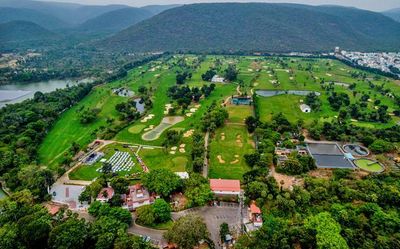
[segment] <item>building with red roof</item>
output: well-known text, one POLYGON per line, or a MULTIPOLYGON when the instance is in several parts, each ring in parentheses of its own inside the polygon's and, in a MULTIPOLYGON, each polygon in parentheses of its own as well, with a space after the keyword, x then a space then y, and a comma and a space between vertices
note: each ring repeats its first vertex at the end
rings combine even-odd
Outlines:
POLYGON ((123 208, 125 208, 131 211, 134 210, 139 207, 144 205, 148 205, 153 203, 155 198, 151 196, 149 192, 144 186, 139 183, 138 184, 131 186, 129 186, 129 194, 123 196, 123 208))
POLYGON ((99 193, 96 199, 97 201, 104 202, 108 202, 114 195, 114 189, 110 187, 106 187, 108 188, 103 188, 99 193))
POLYGON ((255 201, 252 201, 252 202, 249 208, 249 217, 255 227, 261 227, 263 222, 260 208, 256 205, 255 201))
POLYGON ((210 186, 211 190, 214 194, 223 195, 240 195, 241 188, 240 187, 240 181, 238 180, 217 179, 216 179, 210 179, 210 186))

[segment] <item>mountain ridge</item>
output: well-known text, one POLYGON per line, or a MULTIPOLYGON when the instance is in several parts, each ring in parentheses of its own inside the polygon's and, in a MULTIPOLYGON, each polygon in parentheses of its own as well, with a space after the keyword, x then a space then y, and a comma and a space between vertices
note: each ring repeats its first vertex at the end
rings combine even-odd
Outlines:
POLYGON ((209 4, 191 4, 167 10, 149 19, 132 26, 96 44, 101 48, 134 51, 175 51, 192 52, 251 51, 286 52, 297 51, 308 52, 329 51, 338 46, 348 49, 368 51, 373 50, 400 50, 400 24, 383 15, 378 13, 351 8, 332 6, 314 6, 294 4, 243 3, 213 3, 209 4))

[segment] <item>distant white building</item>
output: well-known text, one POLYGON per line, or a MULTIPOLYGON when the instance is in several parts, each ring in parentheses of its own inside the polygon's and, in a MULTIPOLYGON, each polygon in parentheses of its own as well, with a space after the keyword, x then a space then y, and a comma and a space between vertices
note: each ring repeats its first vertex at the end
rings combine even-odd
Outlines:
POLYGON ((211 78, 211 82, 218 83, 222 83, 226 80, 224 78, 218 75, 214 75, 212 79, 211 78))
POLYGON ((304 113, 310 113, 311 111, 311 107, 305 104, 301 104, 300 107, 301 111, 304 113))
POLYGON ((182 179, 188 179, 189 177, 189 176, 188 172, 175 172, 176 176, 177 175, 182 179))

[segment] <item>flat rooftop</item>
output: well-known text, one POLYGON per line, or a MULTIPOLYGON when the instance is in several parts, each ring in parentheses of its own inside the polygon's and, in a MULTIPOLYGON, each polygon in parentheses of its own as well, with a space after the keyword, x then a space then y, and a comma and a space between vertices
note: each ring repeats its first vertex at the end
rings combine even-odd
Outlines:
POLYGON ((346 157, 344 153, 337 144, 333 143, 310 143, 306 145, 310 155, 314 158, 316 162, 316 166, 319 168, 332 169, 336 168, 353 169, 354 167, 353 163, 346 157))

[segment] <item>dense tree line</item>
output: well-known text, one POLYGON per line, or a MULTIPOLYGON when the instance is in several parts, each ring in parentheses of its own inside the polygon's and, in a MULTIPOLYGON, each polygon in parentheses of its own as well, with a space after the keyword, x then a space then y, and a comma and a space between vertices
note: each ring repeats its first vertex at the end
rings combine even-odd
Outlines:
POLYGON ((45 249, 55 248, 64 249, 110 249, 114 248, 125 249, 148 249, 153 248, 150 244, 143 242, 142 238, 126 234, 126 230, 131 221, 131 215, 128 211, 121 208, 111 208, 106 204, 102 204, 97 202, 92 205, 89 211, 95 215, 96 219, 92 222, 88 222, 83 219, 79 218, 77 214, 63 209, 53 217, 48 213, 47 209, 38 204, 34 204, 34 198, 28 189, 23 191, 14 193, 11 197, 0 201, 0 248, 4 249, 27 248, 32 249, 36 248, 45 249))
MULTIPOLYGON (((399 173, 391 172, 359 178, 352 170, 334 169, 332 178, 328 179, 305 176, 302 186, 294 186, 292 190, 286 190, 279 186, 283 184, 268 176, 268 166, 276 163, 273 154, 276 143, 285 144, 286 133, 302 142, 300 133, 303 123, 299 121, 295 124, 290 123, 281 113, 272 117, 270 122, 262 123, 257 120, 246 122, 249 129, 254 129, 258 148, 254 154, 245 155, 246 163, 253 168, 243 176, 243 183, 245 190, 246 201, 255 200, 263 211, 263 227, 249 236, 242 236, 235 245, 236 249, 279 248, 395 248, 400 247, 400 210, 398 205, 400 200, 400 190, 399 173)), ((317 138, 323 137, 330 140, 361 141, 376 153, 383 153, 394 149, 393 142, 400 142, 400 131, 398 125, 385 129, 367 129, 351 125, 346 122, 342 124, 325 122, 321 124, 315 122, 310 129, 310 134, 317 138)), ((301 174, 316 167, 312 159, 294 154, 287 161, 289 165, 282 165, 277 168, 287 174, 301 174)))
POLYGON ((218 128, 223 126, 225 122, 226 118, 227 120, 229 116, 227 110, 220 106, 215 102, 214 101, 210 107, 209 107, 207 112, 204 115, 201 122, 203 132, 204 131, 208 131, 213 132, 218 128))
POLYGON ((16 190, 26 188, 30 189, 35 196, 40 199, 45 197, 47 192, 47 188, 53 181, 53 173, 49 170, 35 166, 37 158, 37 149, 39 145, 60 114, 85 97, 91 90, 92 84, 81 84, 76 86, 44 94, 36 91, 33 99, 25 101, 21 103, 10 105, 0 109, 0 131, 1 145, 0 156, 2 159, 0 163, 0 173, 6 181, 8 187, 12 190, 16 190))

